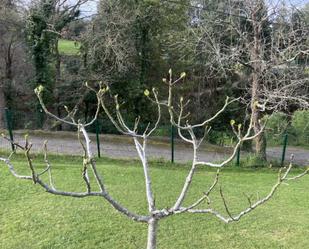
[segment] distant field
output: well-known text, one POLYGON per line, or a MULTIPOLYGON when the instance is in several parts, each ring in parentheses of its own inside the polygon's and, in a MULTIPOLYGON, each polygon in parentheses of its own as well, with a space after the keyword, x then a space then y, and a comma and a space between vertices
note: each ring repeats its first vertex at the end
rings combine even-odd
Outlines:
POLYGON ((77 55, 79 53, 80 43, 78 42, 72 41, 70 40, 60 39, 58 44, 59 48, 59 52, 62 54, 69 55, 77 55))
MULTIPOLYGON (((45 192, 39 187, 28 181, 17 180, 10 175, 4 165, 0 163, 0 248, 6 249, 22 248, 95 249, 101 248, 112 249, 136 249, 145 248, 147 229, 146 225, 133 222, 117 212, 101 198, 94 197, 82 199, 75 199, 68 197, 54 196, 45 192)), ((309 227, 309 180, 305 177, 298 181, 283 185, 270 202, 254 211, 239 222, 226 225, 211 216, 205 215, 181 215, 165 219, 160 223, 158 239, 158 249, 220 249, 224 248, 233 249, 279 248, 294 249, 309 248, 309 239, 308 235, 309 227)), ((110 194, 130 209, 134 210, 139 213, 145 213, 147 208, 143 183, 143 176, 142 169, 136 160, 115 160, 104 158, 98 160, 98 168, 103 175, 110 194)), ((263 196, 270 190, 270 186, 277 180, 277 174, 275 169, 239 169, 231 168, 224 171, 222 175, 222 185, 232 213, 236 213, 248 205, 247 200, 243 193, 263 196)), ((188 166, 156 162, 151 164, 156 203, 161 208, 170 207, 173 203, 188 170, 188 166)), ((56 185, 60 190, 85 190, 81 176, 82 167, 80 158, 65 156, 51 156, 50 160, 53 164, 56 185)), ((198 170, 189 198, 192 202, 211 184, 211 178, 215 173, 198 170)), ((214 201, 214 207, 225 213, 217 190, 211 197, 214 201)), ((27 172, 20 155, 13 162, 22 174, 27 172)), ((37 164, 38 168, 43 169, 43 164, 37 164)), ((34 161, 42 161, 40 155, 34 161)))

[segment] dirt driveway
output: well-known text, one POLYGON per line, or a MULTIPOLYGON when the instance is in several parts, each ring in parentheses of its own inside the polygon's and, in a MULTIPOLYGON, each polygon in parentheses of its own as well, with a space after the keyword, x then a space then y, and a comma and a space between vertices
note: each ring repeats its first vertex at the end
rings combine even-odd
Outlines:
MULTIPOLYGON (((48 140, 48 150, 53 153, 60 154, 64 154, 81 155, 81 148, 76 138, 76 133, 72 132, 52 132, 30 131, 30 139, 33 144, 33 151, 37 152, 41 151, 44 140, 48 140)), ((137 154, 134 146, 130 138, 124 136, 110 135, 100 135, 101 147, 101 155, 114 158, 137 158, 137 154)), ((149 142, 148 151, 150 159, 159 159, 170 160, 171 156, 171 149, 168 139, 160 138, 152 138, 149 142)), ((207 161, 218 161, 228 157, 232 151, 228 148, 225 148, 212 145, 204 145, 199 152, 199 159, 207 161)), ((175 161, 181 163, 190 161, 192 157, 192 153, 190 146, 181 141, 176 141, 175 146, 175 161)), ((309 150, 292 147, 287 148, 286 158, 288 159, 292 153, 294 154, 296 163, 300 165, 309 165, 309 150)), ((274 147, 267 150, 268 157, 274 159, 281 159, 282 148, 278 147, 274 147)), ((17 141, 22 142, 24 137, 25 131, 16 131, 13 138, 17 141)), ((96 138, 94 134, 90 134, 92 142, 92 148, 93 152, 97 152, 96 138)), ((5 149, 10 149, 10 143, 2 139, 0 141, 0 148, 5 149)))

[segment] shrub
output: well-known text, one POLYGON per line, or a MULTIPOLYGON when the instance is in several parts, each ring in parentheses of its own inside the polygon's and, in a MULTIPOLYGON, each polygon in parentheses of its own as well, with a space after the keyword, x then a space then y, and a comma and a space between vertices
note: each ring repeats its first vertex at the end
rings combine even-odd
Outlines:
POLYGON ((291 126, 296 137, 297 141, 297 145, 307 145, 308 147, 309 141, 309 111, 307 110, 302 110, 300 111, 296 111, 293 115, 291 123, 291 126))
POLYGON ((289 120, 287 115, 281 112, 277 112, 279 113, 275 113, 269 117, 270 116, 266 116, 265 119, 269 118, 268 121, 265 134, 267 139, 268 144, 274 144, 279 145, 277 144, 282 144, 283 138, 283 134, 288 130, 289 124, 289 120))
MULTIPOLYGON (((171 127, 167 125, 165 126, 161 126, 156 130, 154 131, 153 136, 166 137, 170 137, 171 135, 171 127)), ((177 132, 176 127, 174 133, 177 138, 177 132)))
POLYGON ((232 133, 227 132, 223 131, 216 131, 214 130, 209 133, 208 141, 210 142, 210 143, 219 145, 224 146, 232 146, 233 142, 234 142, 234 138, 232 133))

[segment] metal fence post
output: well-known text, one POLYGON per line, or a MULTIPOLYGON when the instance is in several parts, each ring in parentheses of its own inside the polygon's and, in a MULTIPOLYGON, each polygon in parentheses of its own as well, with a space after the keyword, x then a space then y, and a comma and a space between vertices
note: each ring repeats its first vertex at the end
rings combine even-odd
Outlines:
POLYGON ((283 166, 285 158, 287 143, 288 139, 288 135, 287 132, 284 136, 283 148, 281 160, 281 167, 283 166))
POLYGON ((241 152, 240 146, 237 150, 236 164, 236 166, 238 166, 239 168, 240 164, 240 150, 241 152))
POLYGON ((100 142, 99 135, 100 129, 98 120, 97 118, 95 122, 96 138, 97 144, 98 158, 102 157, 101 156, 100 151, 100 142))
POLYGON ((39 102, 36 105, 36 125, 37 127, 35 128, 42 129, 44 125, 44 114, 41 106, 39 102))
POLYGON ((13 130, 12 123, 12 118, 11 111, 7 108, 5 108, 5 114, 6 118, 7 128, 8 129, 11 142, 12 151, 16 150, 15 149, 15 147, 13 143, 13 133, 12 128, 13 130))
POLYGON ((171 143, 171 162, 174 163, 174 127, 175 126, 171 125, 170 130, 171 131, 170 133, 171 137, 170 135, 171 143))

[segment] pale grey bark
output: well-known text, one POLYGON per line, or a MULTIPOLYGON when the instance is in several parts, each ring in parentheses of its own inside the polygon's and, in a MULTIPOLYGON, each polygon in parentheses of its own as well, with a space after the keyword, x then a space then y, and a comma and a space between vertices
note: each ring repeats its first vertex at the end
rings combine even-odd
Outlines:
POLYGON ((150 213, 154 211, 155 211, 155 205, 154 200, 152 187, 150 174, 149 172, 149 168, 147 160, 146 151, 146 136, 144 139, 143 145, 141 145, 136 137, 133 138, 136 148, 136 149, 140 158, 143 168, 145 183, 147 200, 148 204, 148 209, 150 213))
POLYGON ((157 247, 157 237, 158 221, 159 223, 158 219, 152 218, 148 221, 148 228, 147 245, 147 249, 156 249, 157 247))

